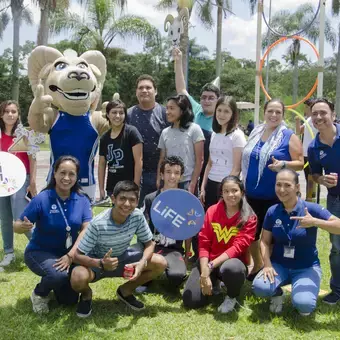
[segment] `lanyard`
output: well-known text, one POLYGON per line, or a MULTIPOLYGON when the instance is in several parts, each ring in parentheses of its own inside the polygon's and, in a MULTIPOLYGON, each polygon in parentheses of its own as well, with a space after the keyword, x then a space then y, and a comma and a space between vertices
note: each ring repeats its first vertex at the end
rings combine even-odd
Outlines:
POLYGON ((284 233, 285 233, 287 237, 289 242, 289 247, 291 244, 292 238, 292 234, 296 227, 299 221, 294 221, 294 223, 290 231, 287 233, 285 229, 283 224, 281 224, 281 228, 284 233))
POLYGON ((69 232, 71 231, 71 228, 70 227, 67 219, 61 205, 59 201, 59 199, 56 199, 58 206, 64 219, 66 227, 66 231, 69 232))

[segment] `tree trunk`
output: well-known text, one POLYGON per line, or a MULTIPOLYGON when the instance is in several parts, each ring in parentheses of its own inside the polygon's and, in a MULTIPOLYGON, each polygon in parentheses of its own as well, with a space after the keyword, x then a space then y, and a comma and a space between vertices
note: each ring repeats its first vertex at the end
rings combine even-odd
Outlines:
POLYGON ((294 62, 293 75, 293 90, 292 103, 296 103, 297 102, 298 94, 298 75, 298 57, 296 57, 294 62))
POLYGON ((12 99, 18 101, 19 97, 19 60, 20 38, 20 34, 21 16, 22 10, 23 0, 19 1, 11 1, 11 7, 13 22, 13 50, 12 73, 12 99))
POLYGON ((221 62, 222 34, 222 22, 223 14, 222 7, 220 6, 218 6, 217 15, 217 30, 216 49, 216 77, 220 77, 221 72, 221 68, 222 64, 221 62))
POLYGON ((338 30, 339 28, 338 38, 339 40, 338 45, 337 64, 337 72, 336 93, 336 101, 335 110, 337 117, 340 117, 340 25, 339 23, 338 30))
POLYGON ((49 7, 47 3, 46 2, 46 6, 42 6, 40 10, 41 14, 39 27, 37 39, 37 45, 46 45, 48 44, 49 30, 49 7))

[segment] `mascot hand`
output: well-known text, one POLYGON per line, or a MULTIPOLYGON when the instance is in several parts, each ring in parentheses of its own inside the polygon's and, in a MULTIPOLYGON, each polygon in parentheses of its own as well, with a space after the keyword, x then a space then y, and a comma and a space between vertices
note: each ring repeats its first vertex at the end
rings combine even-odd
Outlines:
POLYGON ((53 100, 52 96, 44 94, 44 87, 42 84, 38 84, 36 90, 35 96, 32 103, 31 108, 32 108, 34 112, 41 114, 42 113, 48 115, 52 114, 53 112, 53 108, 52 110, 51 104, 53 100))

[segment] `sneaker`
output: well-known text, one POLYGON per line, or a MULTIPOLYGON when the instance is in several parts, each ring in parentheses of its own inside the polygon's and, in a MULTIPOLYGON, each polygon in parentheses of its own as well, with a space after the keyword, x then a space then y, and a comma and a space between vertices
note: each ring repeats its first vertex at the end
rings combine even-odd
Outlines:
POLYGON ((322 299, 323 302, 330 305, 334 305, 338 302, 340 301, 340 295, 334 292, 331 292, 322 299))
POLYGON ((40 314, 45 314, 49 312, 49 309, 48 304, 50 300, 50 297, 48 296, 44 297, 37 295, 33 290, 31 297, 32 307, 34 312, 40 314))
POLYGON ((283 302, 284 298, 283 293, 282 295, 273 297, 271 299, 269 308, 270 312, 277 314, 282 312, 283 306, 283 302))
POLYGON ((312 313, 304 313, 300 312, 298 313, 302 316, 308 316, 312 313))
POLYGON ((4 267, 9 265, 15 260, 15 256, 14 253, 8 253, 10 254, 5 254, 4 258, 0 263, 0 267, 4 267))
POLYGON ((87 300, 83 300, 82 295, 78 304, 76 312, 77 316, 81 318, 86 318, 90 316, 92 312, 92 299, 87 300))
POLYGON ((231 298, 228 296, 226 296, 224 301, 223 302, 218 308, 218 312, 225 314, 230 312, 233 311, 237 301, 236 302, 236 298, 231 298))
POLYGON ((118 288, 116 293, 118 298, 133 310, 138 311, 142 310, 145 308, 144 304, 136 299, 134 295, 131 294, 131 295, 124 297, 121 292, 120 288, 118 288))

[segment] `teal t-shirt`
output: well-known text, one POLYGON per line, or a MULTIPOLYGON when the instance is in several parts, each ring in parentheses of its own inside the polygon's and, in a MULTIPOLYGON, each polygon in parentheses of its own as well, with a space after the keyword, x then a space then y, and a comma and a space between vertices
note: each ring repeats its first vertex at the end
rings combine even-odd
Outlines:
POLYGON ((213 116, 206 116, 203 111, 202 106, 197 102, 195 100, 192 96, 188 95, 189 99, 191 103, 195 117, 194 122, 200 126, 202 130, 206 130, 207 131, 212 132, 212 128, 213 116))

